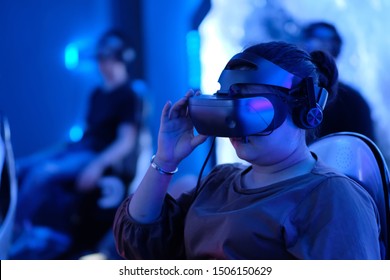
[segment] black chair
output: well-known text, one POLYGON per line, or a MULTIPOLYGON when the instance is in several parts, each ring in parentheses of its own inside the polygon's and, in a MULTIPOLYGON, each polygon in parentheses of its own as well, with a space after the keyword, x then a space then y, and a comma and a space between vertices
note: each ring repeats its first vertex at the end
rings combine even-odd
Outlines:
POLYGON ((365 188, 372 197, 376 204, 380 215, 381 231, 381 242, 383 246, 382 258, 386 259, 390 259, 390 221, 389 198, 390 186, 389 171, 385 160, 380 150, 373 141, 361 134, 350 132, 338 132, 323 137, 310 144, 310 149, 323 161, 330 166, 340 171, 356 181, 365 188))
POLYGON ((8 121, 4 116, 0 116, 0 131, 1 129, 0 153, 1 166, 0 197, 0 259, 7 259, 12 238, 15 214, 17 202, 17 182, 15 174, 15 165, 13 151, 11 143, 10 129, 8 121))

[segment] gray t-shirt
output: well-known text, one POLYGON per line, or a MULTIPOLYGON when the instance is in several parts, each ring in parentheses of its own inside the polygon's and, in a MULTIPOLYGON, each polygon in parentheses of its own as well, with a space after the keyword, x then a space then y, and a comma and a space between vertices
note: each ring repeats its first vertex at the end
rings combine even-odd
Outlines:
POLYGON ((114 228, 118 251, 124 257, 130 259, 303 259, 381 259, 379 236, 380 232, 379 219, 375 204, 367 192, 359 185, 347 177, 336 172, 318 161, 311 173, 257 189, 243 189, 241 183, 243 173, 248 172, 251 167, 244 169, 232 164, 226 164, 215 167, 203 181, 199 192, 193 200, 189 196, 185 195, 175 201, 168 195, 161 216, 155 223, 146 225, 135 222, 128 213, 127 206, 131 197, 126 200, 118 210, 114 228))

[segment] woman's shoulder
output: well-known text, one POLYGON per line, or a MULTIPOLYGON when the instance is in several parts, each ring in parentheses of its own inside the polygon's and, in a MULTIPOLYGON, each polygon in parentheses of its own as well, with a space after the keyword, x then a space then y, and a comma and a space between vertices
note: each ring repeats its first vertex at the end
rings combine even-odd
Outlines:
POLYGON ((355 194, 371 197, 367 191, 361 183, 360 183, 337 169, 327 165, 320 160, 318 160, 316 165, 312 173, 319 177, 320 181, 318 184, 317 192, 321 189, 331 193, 349 193, 349 195, 355 194))
POLYGON ((317 161, 312 171, 312 173, 318 175, 331 178, 335 177, 336 178, 338 177, 347 178, 347 176, 339 170, 336 168, 326 164, 326 163, 321 160, 321 158, 317 158, 317 161))

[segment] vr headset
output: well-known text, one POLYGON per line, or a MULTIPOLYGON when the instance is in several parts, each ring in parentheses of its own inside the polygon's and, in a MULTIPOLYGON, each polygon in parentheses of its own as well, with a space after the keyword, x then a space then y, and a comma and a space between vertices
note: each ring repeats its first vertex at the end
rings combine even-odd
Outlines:
POLYGON ((198 133, 205 135, 224 137, 243 137, 271 132, 283 123, 289 110, 289 105, 284 98, 277 94, 269 92, 265 92, 250 94, 234 95, 234 86, 242 84, 263 85, 275 86, 285 90, 289 94, 297 88, 302 88, 307 94, 302 106, 298 106, 293 113, 293 119, 298 126, 306 129, 316 127, 321 123, 323 115, 322 111, 326 103, 328 94, 326 90, 315 85, 311 77, 303 79, 287 71, 267 60, 252 53, 238 53, 231 59, 219 77, 220 89, 213 95, 202 95, 194 96, 189 99, 189 114, 198 133), (230 69, 236 65, 247 66, 252 69, 230 69))

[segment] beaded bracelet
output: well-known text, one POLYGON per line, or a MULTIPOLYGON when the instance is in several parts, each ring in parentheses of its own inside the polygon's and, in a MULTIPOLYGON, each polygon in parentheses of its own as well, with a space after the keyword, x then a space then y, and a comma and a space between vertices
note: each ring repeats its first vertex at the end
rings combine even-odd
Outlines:
POLYGON ((160 173, 166 175, 170 175, 170 176, 174 174, 178 171, 178 168, 174 169, 176 170, 171 171, 167 171, 163 169, 154 162, 154 159, 156 155, 153 155, 150 162, 152 167, 158 171, 160 173))

